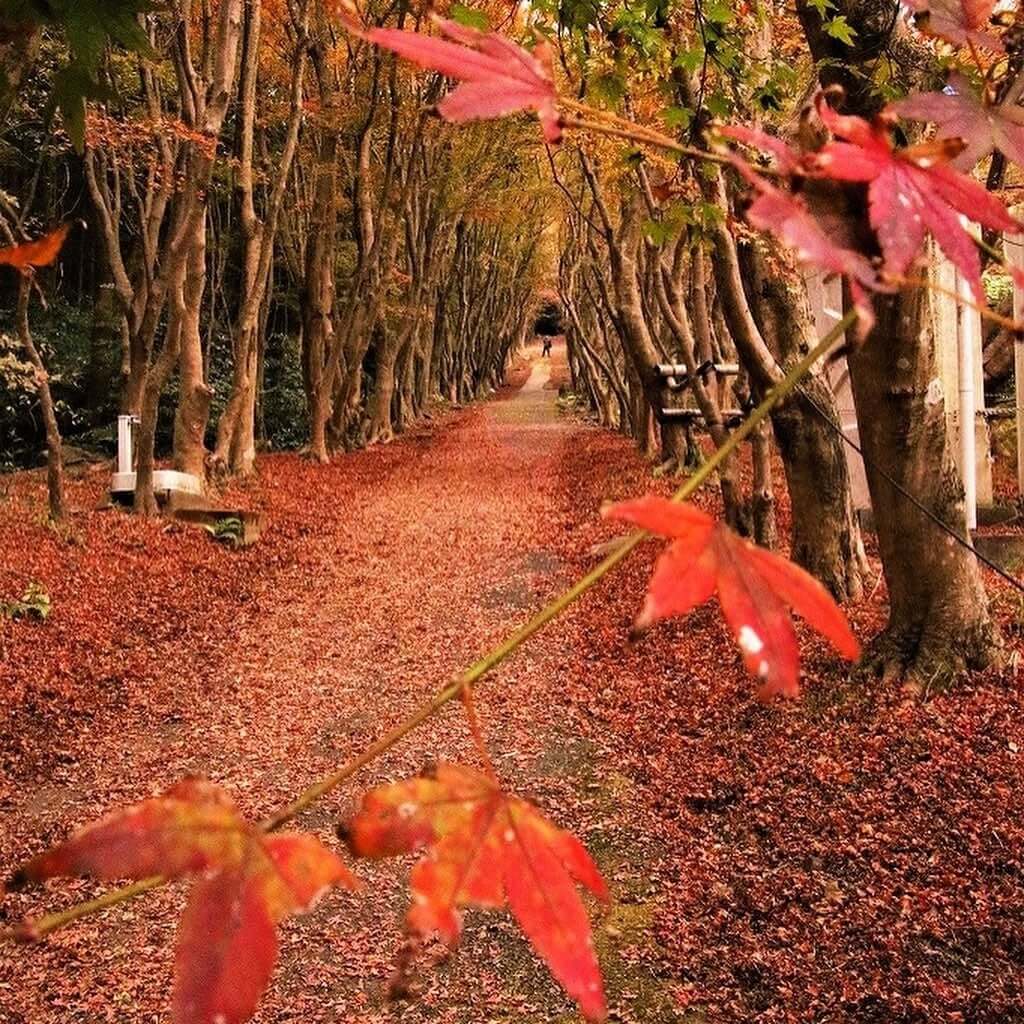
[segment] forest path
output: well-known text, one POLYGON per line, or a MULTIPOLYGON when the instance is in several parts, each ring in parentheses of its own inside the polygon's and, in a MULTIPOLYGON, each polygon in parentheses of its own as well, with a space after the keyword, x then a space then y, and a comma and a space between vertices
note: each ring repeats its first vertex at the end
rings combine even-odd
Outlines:
MULTIPOLYGON (((593 479, 594 459, 610 451, 624 465, 635 465, 628 443, 557 413, 551 370, 564 374, 564 353, 557 348, 552 361, 534 354, 533 369, 522 388, 501 399, 464 410, 434 431, 418 431, 385 449, 352 455, 325 468, 268 459, 262 472, 270 494, 284 491, 293 505, 272 510, 272 525, 263 542, 236 559, 267 556, 279 542, 273 516, 289 518, 288 529, 299 532, 292 561, 246 600, 218 642, 197 650, 173 636, 153 637, 150 659, 163 663, 143 684, 128 683, 102 712, 84 716, 59 738, 56 760, 43 758, 4 803, 0 820, 5 865, 113 805, 148 795, 189 774, 204 774, 225 785, 249 816, 259 818, 362 750, 593 563, 586 552, 608 530, 596 521, 602 483, 593 479), (285 468, 302 479, 285 485, 274 477, 285 468)), ((683 1020, 654 967, 660 959, 649 937, 660 852, 632 798, 632 785, 604 754, 598 737, 571 698, 571 680, 588 661, 586 629, 594 626, 571 613, 479 687, 478 705, 499 774, 516 791, 534 799, 562 825, 577 832, 596 854, 619 902, 596 926, 611 1003, 620 1020, 683 1020)), ((439 950, 427 950, 418 1001, 391 1005, 384 999, 389 976, 400 945, 409 863, 356 864, 368 885, 364 893, 331 895, 310 916, 285 924, 280 965, 256 1019, 264 1024, 285 1022, 575 1020, 571 1007, 506 914, 471 913, 459 956, 435 964, 439 950)), ((174 939, 171 936, 183 893, 177 886, 67 929, 39 951, 0 949, 0 1024, 162 1020, 166 1010, 174 939)), ((436 759, 477 763, 462 714, 456 703, 302 817, 296 825, 334 843, 334 824, 352 811, 365 788, 409 775, 436 759)), ((53 902, 95 891, 87 883, 71 883, 52 893, 53 902)))

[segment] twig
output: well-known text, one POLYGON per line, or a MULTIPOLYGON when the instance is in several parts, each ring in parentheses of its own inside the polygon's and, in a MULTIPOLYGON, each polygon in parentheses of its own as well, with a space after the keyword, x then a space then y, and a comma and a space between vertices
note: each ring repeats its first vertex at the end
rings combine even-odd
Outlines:
MULTIPOLYGON (((277 810, 259 825, 260 831, 269 832, 279 829, 397 743, 471 686, 494 670, 528 640, 560 615, 606 576, 650 535, 645 531, 637 531, 627 536, 597 566, 537 613, 517 630, 408 717, 331 775, 312 785, 293 801, 277 810)), ((692 496, 737 448, 767 417, 778 401, 793 391, 818 360, 826 355, 856 322, 856 312, 850 311, 774 386, 747 418, 672 496, 672 501, 681 502, 692 496)), ((168 880, 162 876, 153 876, 108 893, 103 896, 0 932, 0 941, 37 941, 78 919, 132 899, 163 884, 168 880)))

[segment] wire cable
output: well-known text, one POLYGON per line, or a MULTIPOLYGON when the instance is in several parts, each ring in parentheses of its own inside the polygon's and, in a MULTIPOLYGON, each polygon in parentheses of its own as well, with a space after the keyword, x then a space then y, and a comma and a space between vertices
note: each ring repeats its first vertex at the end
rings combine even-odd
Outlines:
POLYGON ((830 428, 848 445, 859 454, 865 465, 887 482, 890 486, 957 543, 968 551, 978 560, 1018 591, 1024 594, 1024 583, 1008 573, 992 560, 976 549, 973 543, 961 535, 866 455, 862 447, 845 433, 841 425, 835 422, 802 385, 798 385, 797 390, 830 428))

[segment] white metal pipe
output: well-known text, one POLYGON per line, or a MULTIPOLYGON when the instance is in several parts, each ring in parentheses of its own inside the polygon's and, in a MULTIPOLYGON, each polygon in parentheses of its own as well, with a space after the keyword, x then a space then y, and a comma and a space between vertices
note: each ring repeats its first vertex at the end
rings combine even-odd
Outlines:
MULTIPOLYGON (((1017 448, 1017 472, 1018 494, 1024 496, 1024 337, 1014 335, 1014 374, 1017 448)), ((1017 269, 1024 269, 1024 245, 1018 237, 1004 236, 1004 253, 1008 264, 1017 269)), ((1013 286, 1013 316, 1018 323, 1024 316, 1024 289, 1015 280, 1013 286)), ((1019 206, 1012 211, 1016 217, 1024 213, 1019 206)))
POLYGON ((118 457, 117 464, 119 473, 127 474, 133 472, 133 423, 136 417, 129 415, 118 415, 118 457))
POLYGON ((966 525, 968 530, 974 530, 977 526, 977 471, 975 361, 975 347, 980 340, 980 320, 973 309, 974 297, 969 281, 957 273, 957 282, 960 301, 957 322, 959 397, 959 430, 960 468, 965 494, 966 525))

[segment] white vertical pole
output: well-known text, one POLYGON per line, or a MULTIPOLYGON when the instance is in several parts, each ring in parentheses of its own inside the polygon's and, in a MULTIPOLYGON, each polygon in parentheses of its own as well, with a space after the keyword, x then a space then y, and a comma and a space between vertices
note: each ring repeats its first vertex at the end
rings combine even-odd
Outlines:
POLYGON ((131 473, 133 469, 133 422, 135 417, 128 415, 118 415, 118 473, 131 473))
MULTIPOLYGON (((1014 370, 1017 444, 1017 472, 1018 494, 1024 495, 1024 337, 1014 334, 1014 370)), ((1019 236, 1012 237, 1004 236, 1004 253, 1008 264, 1012 267, 1024 270, 1024 246, 1019 236)), ((1024 288, 1014 280, 1013 289, 1013 314, 1015 321, 1020 321, 1024 315, 1024 288)), ((1018 206, 1012 212, 1018 216, 1023 212, 1018 206)))
POLYGON ((978 340, 975 333, 980 329, 979 319, 970 315, 974 298, 970 283, 957 273, 957 288, 961 301, 958 312, 957 323, 959 398, 959 430, 960 466, 965 494, 966 524, 969 531, 977 528, 977 472, 975 368, 974 351, 978 340))

